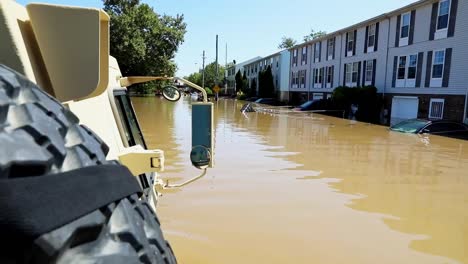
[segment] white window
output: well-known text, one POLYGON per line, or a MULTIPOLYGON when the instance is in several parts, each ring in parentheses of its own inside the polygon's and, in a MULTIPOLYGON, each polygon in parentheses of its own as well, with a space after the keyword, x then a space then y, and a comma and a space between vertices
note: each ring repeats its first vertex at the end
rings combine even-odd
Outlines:
POLYGON ((297 61, 298 61, 297 59, 298 55, 298 51, 296 48, 293 52, 293 66, 297 66, 297 61))
POLYGON ((335 46, 335 40, 336 39, 333 38, 329 39, 328 44, 328 55, 327 53, 328 60, 332 60, 333 59, 333 55, 335 46))
POLYGON ((333 68, 334 67, 331 66, 327 67, 326 84, 326 88, 332 88, 333 76, 333 68))
POLYGON ((366 62, 365 77, 365 85, 371 85, 373 80, 374 60, 369 60, 366 62))
POLYGON ((354 62, 356 63, 348 63, 346 67, 346 76, 345 83, 346 81, 346 86, 351 87, 355 87, 357 84, 357 80, 358 82, 359 75, 358 70, 359 72, 359 66, 358 62, 354 62))
POLYGON ((432 119, 441 119, 443 118, 444 106, 444 99, 439 99, 431 98, 430 103, 429 115, 428 117, 432 119))
POLYGON ((352 63, 348 63, 347 65, 346 63, 346 70, 345 83, 347 86, 351 86, 349 85, 352 81, 352 63))
POLYGON ((376 24, 372 24, 374 25, 370 25, 368 31, 368 37, 367 44, 368 51, 373 51, 375 44, 376 38, 376 24))
POLYGON ((416 79, 417 64, 418 60, 418 56, 416 55, 410 55, 409 58, 408 67, 408 71, 407 78, 408 80, 412 80, 416 79))
POLYGON ((450 0, 443 0, 439 2, 438 14, 437 21, 437 30, 444 30, 448 28, 449 20, 450 4, 450 0))
POLYGON ((307 46, 306 46, 302 48, 302 55, 301 64, 303 65, 307 64, 307 46))
POLYGON ((349 32, 348 35, 348 40, 346 48, 347 52, 348 52, 348 57, 350 52, 352 57, 352 53, 354 49, 354 32, 349 32))
POLYGON ((444 65, 445 59, 445 50, 441 50, 439 51, 435 51, 434 54, 432 72, 432 77, 433 79, 437 79, 442 78, 443 74, 444 65))
POLYGON ((401 16, 401 20, 400 37, 401 39, 410 37, 409 36, 410 26, 411 15, 410 13, 406 13, 401 16))
POLYGON ((299 72, 293 72, 292 75, 292 88, 298 88, 299 82, 299 72))
POLYGON ((411 55, 407 56, 400 56, 398 61, 397 78, 396 83, 396 87, 406 87, 408 88, 415 87, 416 81, 417 68, 418 60, 418 56, 416 55, 411 55))
POLYGON ((327 67, 327 82, 325 83, 332 83, 333 77, 333 68, 334 67, 331 66, 327 67))
POLYGON ((299 70, 299 82, 300 88, 305 88, 305 84, 306 80, 305 81, 306 72, 305 70, 301 70, 300 72, 299 70))
POLYGON ((323 70, 322 72, 320 68, 315 68, 313 72, 314 74, 314 88, 321 88, 322 86, 322 81, 323 75, 322 77, 323 70))
POLYGON ((431 76, 430 87, 442 87, 442 82, 444 69, 445 57, 445 50, 438 50, 440 51, 435 51, 433 55, 433 60, 431 72, 431 76))
POLYGON ((321 44, 320 46, 321 43, 320 42, 313 44, 315 45, 314 48, 315 46, 314 51, 314 62, 320 62, 320 48, 321 44))

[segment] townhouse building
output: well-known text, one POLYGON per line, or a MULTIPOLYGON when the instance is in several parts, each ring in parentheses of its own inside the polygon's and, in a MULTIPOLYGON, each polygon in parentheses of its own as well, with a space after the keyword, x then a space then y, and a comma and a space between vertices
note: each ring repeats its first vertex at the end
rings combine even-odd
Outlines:
POLYGON ((258 94, 258 89, 259 81, 258 77, 260 72, 270 67, 272 72, 273 78, 273 82, 275 87, 275 91, 278 95, 278 99, 285 101, 289 100, 289 73, 290 69, 289 60, 290 54, 289 50, 284 50, 279 52, 260 58, 249 63, 244 66, 245 71, 249 82, 249 87, 252 87, 254 82, 256 87, 256 94, 258 94))
POLYGON ((297 103, 303 101, 330 97, 334 89, 339 86, 355 87, 360 86, 375 86, 384 99, 383 113, 388 116, 391 123, 411 118, 422 118, 449 119, 459 121, 467 121, 468 67, 463 66, 468 60, 468 1, 454 0, 421 0, 396 10, 370 19, 294 47, 290 49, 291 58, 290 63, 290 102, 297 103))
POLYGON ((239 70, 242 74, 246 74, 247 72, 244 66, 254 61, 261 59, 261 58, 262 57, 258 56, 253 58, 246 61, 234 64, 229 64, 226 70, 227 72, 227 93, 234 90, 235 88, 235 76, 239 70))

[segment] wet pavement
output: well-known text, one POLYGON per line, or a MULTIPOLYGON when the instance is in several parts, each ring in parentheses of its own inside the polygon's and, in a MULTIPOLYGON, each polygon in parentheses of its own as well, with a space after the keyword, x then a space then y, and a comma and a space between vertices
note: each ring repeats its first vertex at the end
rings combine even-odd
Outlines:
MULTIPOLYGON (((166 237, 170 242, 180 263, 468 263, 468 141, 432 136, 421 136, 388 131, 386 127, 373 125, 314 114, 289 115, 285 114, 239 113, 243 101, 221 100, 215 104, 215 168, 209 170, 206 177, 179 190, 164 191, 158 206, 158 212, 166 237)), ((191 124, 191 111, 188 97, 174 104, 159 98, 132 98, 148 147, 165 150, 166 170, 161 177, 175 183, 198 175, 200 171, 192 167, 189 160, 191 124)))

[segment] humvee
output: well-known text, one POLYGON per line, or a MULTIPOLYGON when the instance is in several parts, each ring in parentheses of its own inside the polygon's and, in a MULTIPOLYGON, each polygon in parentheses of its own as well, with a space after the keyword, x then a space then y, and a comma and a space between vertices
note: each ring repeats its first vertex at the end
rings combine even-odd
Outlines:
MULTIPOLYGON (((213 105, 207 101, 206 92, 201 87, 177 77, 140 76, 122 76, 117 60, 109 54, 109 16, 100 9, 33 3, 25 7, 12 0, 0 0, 0 228, 2 239, 0 262, 38 263, 45 262, 69 263, 81 262, 118 263, 122 262, 169 263, 177 262, 171 248, 163 236, 155 213, 158 196, 155 185, 165 188, 181 187, 204 176, 208 167, 213 167, 213 105), (158 176, 164 169, 164 150, 147 148, 127 90, 130 85, 155 80, 178 80, 203 93, 204 103, 193 103, 192 126, 192 149, 190 157, 193 165, 203 170, 201 175, 179 184, 164 183, 158 176)), ((162 90, 165 98, 173 102, 180 98, 180 92, 172 85, 162 90)))

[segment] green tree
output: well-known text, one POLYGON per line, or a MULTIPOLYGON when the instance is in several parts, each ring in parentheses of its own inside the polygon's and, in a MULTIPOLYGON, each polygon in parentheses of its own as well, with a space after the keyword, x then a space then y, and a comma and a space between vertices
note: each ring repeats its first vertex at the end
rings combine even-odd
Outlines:
MULTIPOLYGON (((221 88, 225 72, 225 68, 221 65, 218 64, 218 70, 219 72, 218 77, 219 75, 217 82, 216 81, 216 61, 205 66, 205 87, 209 87, 211 90, 217 83, 221 88)), ((198 73, 197 71, 197 73, 193 73, 187 77, 189 81, 193 82, 198 85, 202 87, 202 76, 203 72, 198 73)))
POLYGON ((235 80, 236 88, 237 91, 244 91, 243 82, 243 78, 240 70, 239 69, 235 76, 235 80))
POLYGON ((200 72, 196 72, 189 75, 190 76, 185 77, 185 79, 191 82, 200 86, 202 86, 202 74, 200 72))
POLYGON ((291 48, 296 45, 297 41, 292 38, 283 36, 281 41, 278 47, 280 49, 287 49, 291 48))
POLYGON ((312 29, 311 28, 311 33, 303 37, 304 42, 307 42, 317 38, 319 38, 327 34, 325 31, 317 31, 317 32, 312 29))
MULTIPOLYGON (((177 68, 173 60, 179 46, 183 43, 186 30, 186 26, 183 15, 170 16, 157 14, 148 4, 142 3, 138 0, 103 0, 104 4, 104 10, 111 16, 110 25, 110 52, 112 56, 116 57, 123 75, 127 76, 138 75, 161 75, 173 76, 177 68)), ((144 89, 149 89, 152 85, 143 85, 144 89)))
POLYGON ((252 80, 249 91, 249 96, 256 96, 257 84, 255 77, 253 80, 252 78, 252 80))
POLYGON ((271 68, 269 65, 265 71, 260 72, 259 77, 259 82, 258 86, 259 90, 259 97, 274 97, 275 91, 274 83, 271 68))
POLYGON ((249 94, 250 92, 249 83, 245 70, 242 78, 242 92, 245 94, 249 94))

